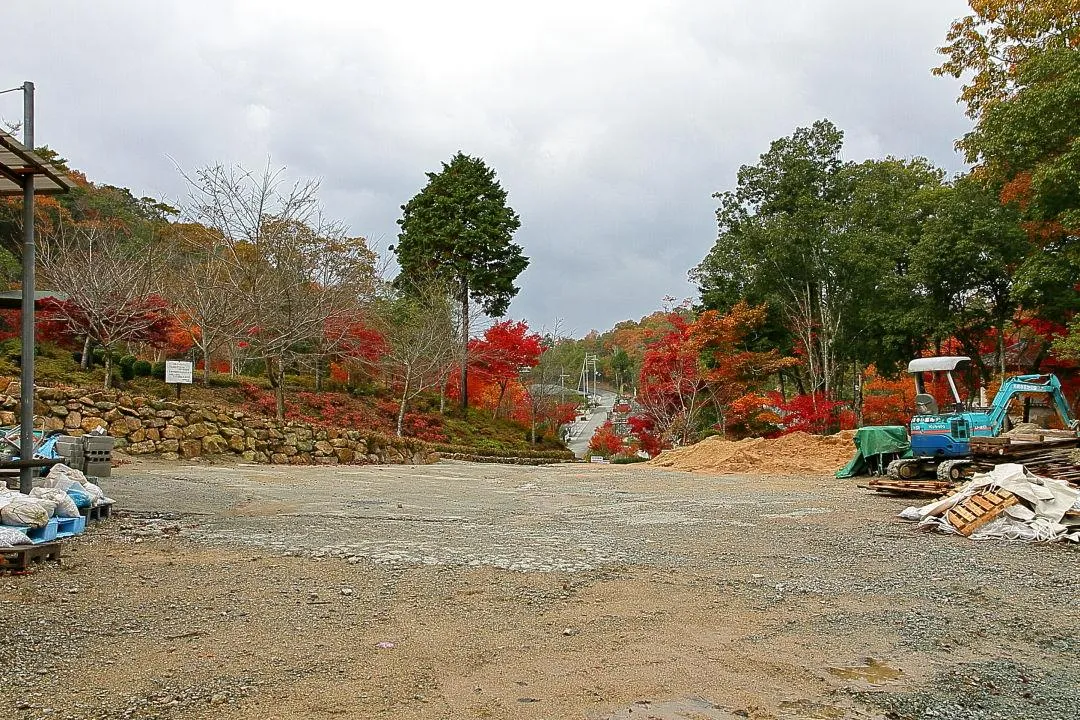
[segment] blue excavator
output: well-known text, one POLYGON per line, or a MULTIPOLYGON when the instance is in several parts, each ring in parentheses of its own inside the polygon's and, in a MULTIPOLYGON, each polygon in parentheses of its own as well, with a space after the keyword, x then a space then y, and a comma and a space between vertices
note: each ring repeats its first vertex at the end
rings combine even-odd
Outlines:
POLYGON ((887 467, 889 477, 906 480, 932 473, 939 479, 956 481, 964 476, 966 468, 972 464, 970 442, 971 437, 996 437, 1008 430, 1010 402, 1019 395, 1044 394, 1067 429, 1080 433, 1080 420, 1073 419, 1058 378, 1051 374, 1033 374, 1010 377, 1004 381, 989 408, 977 407, 961 401, 952 373, 962 364, 971 361, 967 356, 916 358, 909 363, 907 371, 914 376, 916 413, 909 422, 910 456, 892 461, 887 467), (942 373, 947 380, 953 401, 951 407, 942 410, 932 395, 926 392, 924 373, 942 373))

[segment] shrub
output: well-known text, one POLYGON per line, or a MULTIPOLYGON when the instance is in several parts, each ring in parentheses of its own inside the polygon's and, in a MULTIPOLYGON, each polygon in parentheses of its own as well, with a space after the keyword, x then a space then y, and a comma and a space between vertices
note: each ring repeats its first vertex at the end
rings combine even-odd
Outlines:
POLYGON ((133 365, 133 370, 136 377, 149 377, 152 372, 152 365, 149 361, 143 360, 137 360, 133 365))
POLYGON ((105 361, 106 353, 105 349, 101 348, 94 348, 91 353, 91 365, 104 365, 105 361))
POLYGON ((240 378, 225 374, 219 375, 210 375, 209 382, 210 386, 217 387, 238 388, 251 384, 240 378))
POLYGON ((133 366, 136 361, 135 357, 131 355, 126 355, 121 357, 118 363, 121 378, 126 381, 134 380, 135 374, 133 366))
POLYGON ((150 373, 151 377, 161 380, 165 380, 165 373, 166 365, 164 361, 159 361, 152 364, 150 373))
POLYGON ((612 464, 630 464, 648 461, 648 458, 637 455, 621 455, 614 457, 611 461, 612 464))
POLYGON ((241 375, 252 377, 264 377, 266 374, 266 362, 261 359, 246 360, 241 364, 239 371, 241 375))
POLYGON ((604 424, 598 427, 591 439, 588 446, 593 455, 599 455, 603 457, 608 458, 619 453, 623 446, 622 438, 616 434, 612 422, 607 420, 604 424))

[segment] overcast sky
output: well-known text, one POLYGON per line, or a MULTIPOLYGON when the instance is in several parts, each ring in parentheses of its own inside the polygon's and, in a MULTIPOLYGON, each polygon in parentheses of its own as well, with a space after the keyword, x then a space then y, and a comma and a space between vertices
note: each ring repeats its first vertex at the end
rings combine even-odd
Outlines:
MULTIPOLYGON (((564 328, 578 335, 657 310, 664 296, 689 297, 695 294, 685 275, 712 247, 716 232, 712 193, 732 188, 739 165, 754 162, 772 140, 826 116, 846 132, 846 158, 923 155, 954 173, 963 165, 952 144, 970 125, 955 101, 958 83, 930 75, 949 22, 968 11, 962 0, 658 0, 509 2, 441 1, 354 2, 253 0, 3 0, 0 15, 5 41, 0 90, 31 79, 37 86, 36 140, 58 151, 94 181, 129 187, 136 194, 180 200, 185 190, 173 162, 187 169, 217 161, 262 166, 269 157, 295 177, 320 177, 326 210, 384 249, 395 242, 400 208, 456 150, 482 157, 495 169, 523 223, 517 239, 531 260, 509 314, 541 328, 561 318, 564 328)), ((10 121, 21 117, 21 100, 14 93, 0 96, 0 116, 10 121)))

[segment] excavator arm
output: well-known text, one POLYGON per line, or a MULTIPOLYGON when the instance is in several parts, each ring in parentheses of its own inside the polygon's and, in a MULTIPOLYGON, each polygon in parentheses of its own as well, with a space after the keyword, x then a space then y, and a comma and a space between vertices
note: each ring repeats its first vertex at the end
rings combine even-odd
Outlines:
POLYGON ((1067 428, 1074 430, 1080 429, 1080 420, 1073 419, 1059 381, 1055 375, 1025 375, 1009 378, 1004 382, 993 400, 992 409, 989 415, 993 435, 999 435, 1003 429, 1010 402, 1017 394, 1038 393, 1049 395, 1060 418, 1067 428))

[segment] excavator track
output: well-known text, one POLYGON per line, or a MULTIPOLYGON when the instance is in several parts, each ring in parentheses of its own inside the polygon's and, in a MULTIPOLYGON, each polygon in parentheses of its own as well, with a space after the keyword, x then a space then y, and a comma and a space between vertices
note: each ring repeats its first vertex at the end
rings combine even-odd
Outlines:
POLYGON ((967 469, 973 465, 972 461, 967 459, 960 459, 956 460, 949 460, 941 462, 936 469, 936 476, 938 480, 952 482, 957 482, 963 480, 967 474, 967 469))
POLYGON ((903 458, 889 462, 886 472, 887 476, 895 480, 911 480, 916 478, 921 474, 922 464, 921 459, 903 458))

